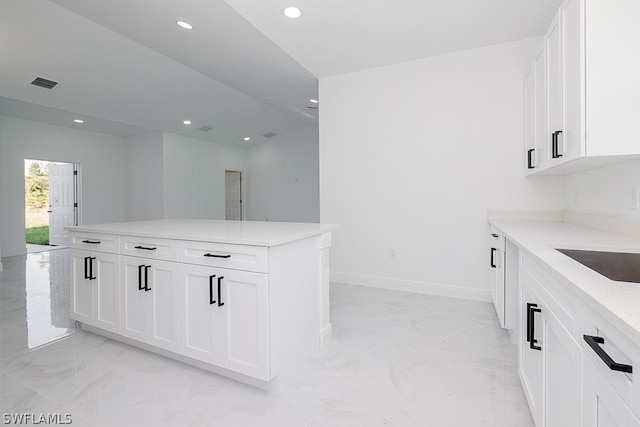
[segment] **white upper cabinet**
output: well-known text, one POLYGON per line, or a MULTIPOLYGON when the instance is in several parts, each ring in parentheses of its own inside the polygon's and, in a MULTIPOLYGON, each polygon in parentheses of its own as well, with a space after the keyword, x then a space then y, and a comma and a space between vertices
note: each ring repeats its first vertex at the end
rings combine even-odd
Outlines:
POLYGON ((640 2, 633 0, 564 0, 545 35, 544 42, 525 78, 525 156, 527 173, 565 174, 640 157, 640 78, 640 25, 640 2))

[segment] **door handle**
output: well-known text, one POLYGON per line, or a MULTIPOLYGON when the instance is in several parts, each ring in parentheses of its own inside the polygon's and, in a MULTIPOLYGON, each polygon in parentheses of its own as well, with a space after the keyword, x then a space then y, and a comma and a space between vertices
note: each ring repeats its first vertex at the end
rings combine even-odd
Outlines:
POLYGON ((224 305, 226 303, 222 302, 221 287, 221 282, 223 278, 224 280, 224 276, 220 276, 218 279, 217 287, 218 293, 218 307, 220 307, 224 305))
POLYGON ((145 266, 144 267, 144 264, 138 266, 138 290, 144 290, 144 288, 142 282, 142 275, 143 275, 142 271, 145 266))
POLYGON ((144 290, 146 291, 150 291, 151 289, 152 288, 148 287, 148 274, 149 270, 151 267, 150 265, 146 265, 145 267, 144 265, 145 275, 145 283, 144 290))
POLYGON ((495 263, 494 259, 494 255, 497 250, 497 249, 492 247, 491 250, 491 255, 490 264, 491 268, 497 268, 497 266, 495 263))
POLYGON ((90 279, 90 276, 88 264, 90 261, 90 257, 84 257, 84 279, 90 279))
POLYGON ((563 156, 560 152, 559 154, 558 145, 558 139, 559 135, 563 132, 560 130, 553 132, 552 137, 552 158, 559 158, 563 156))
POLYGON ((527 303, 527 341, 530 345, 529 344, 530 349, 541 351, 542 350, 541 346, 537 346, 538 340, 535 339, 535 312, 541 313, 541 309, 537 307, 537 304, 531 303, 527 303))
POLYGON ((633 370, 631 365, 623 364, 615 362, 606 352, 599 344, 604 344, 605 340, 602 337, 586 335, 582 335, 584 339, 587 343, 611 370, 623 372, 631 374, 633 370))
POLYGON ((210 296, 209 301, 210 305, 211 305, 217 302, 213 298, 213 280, 216 276, 215 275, 211 275, 210 277, 209 275, 209 286, 210 296))
POLYGON ((533 154, 535 150, 536 149, 529 149, 527 153, 527 165, 528 169, 534 169, 535 167, 533 164, 533 154))

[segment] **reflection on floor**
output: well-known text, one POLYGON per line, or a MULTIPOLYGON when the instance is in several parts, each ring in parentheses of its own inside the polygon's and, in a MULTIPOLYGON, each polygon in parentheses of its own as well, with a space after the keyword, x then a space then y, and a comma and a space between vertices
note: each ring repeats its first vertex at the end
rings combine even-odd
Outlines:
POLYGON ((517 375, 516 350, 498 324, 490 304, 344 285, 332 283, 331 312, 335 338, 329 347, 310 360, 294 382, 277 394, 267 393, 204 371, 76 329, 69 319, 69 250, 57 250, 2 260, 5 270, 0 275, 0 413, 60 414, 62 421, 67 413, 75 426, 299 426, 303 427, 348 426, 533 426, 517 375))

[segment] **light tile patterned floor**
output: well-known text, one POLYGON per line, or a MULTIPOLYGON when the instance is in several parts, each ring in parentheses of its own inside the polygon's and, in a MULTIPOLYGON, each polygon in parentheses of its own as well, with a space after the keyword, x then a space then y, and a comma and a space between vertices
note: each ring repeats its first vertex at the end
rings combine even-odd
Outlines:
POLYGON ((68 249, 4 258, 0 284, 0 414, 23 414, 70 414, 74 426, 162 426, 277 427, 386 426, 409 427, 533 426, 516 371, 516 348, 500 328, 490 304, 338 284, 331 284, 331 317, 334 330, 334 341, 306 363, 304 371, 278 394, 273 394, 110 340, 76 329, 68 317, 69 281, 68 249))

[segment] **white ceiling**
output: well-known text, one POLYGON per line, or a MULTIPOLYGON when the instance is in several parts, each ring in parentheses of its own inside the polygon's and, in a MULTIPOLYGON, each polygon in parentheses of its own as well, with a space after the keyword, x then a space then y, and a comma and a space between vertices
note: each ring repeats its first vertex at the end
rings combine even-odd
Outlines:
POLYGON ((292 4, 286 0, 107 0, 1 0, 0 5, 0 114, 10 116, 125 136, 158 130, 230 145, 252 146, 267 139, 261 135, 271 132, 280 134, 317 122, 317 113, 308 99, 317 97, 317 78, 461 50, 542 35, 561 0, 298 0, 294 3, 304 11, 299 20, 284 19, 281 10, 292 4), (52 91, 29 84, 37 76, 60 82, 52 91), (187 32, 174 24, 178 18, 192 23, 196 29, 187 32), (207 133, 196 130, 204 125, 214 128, 207 133), (72 118, 84 118, 84 125, 75 125, 72 118), (182 125, 184 119, 192 119, 192 126, 182 125), (249 144, 242 141, 245 136, 251 137, 249 144))

